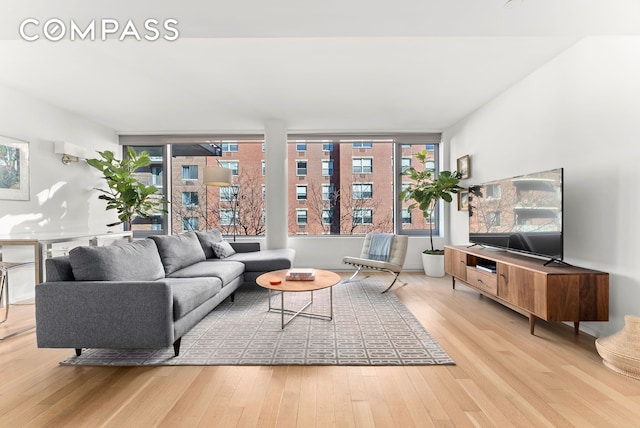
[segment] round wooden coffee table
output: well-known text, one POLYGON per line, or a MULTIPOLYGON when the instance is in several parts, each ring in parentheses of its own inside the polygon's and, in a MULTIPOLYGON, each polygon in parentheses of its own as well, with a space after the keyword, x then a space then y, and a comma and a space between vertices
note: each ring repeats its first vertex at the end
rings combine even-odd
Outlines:
POLYGON ((259 276, 256 280, 257 284, 269 290, 269 303, 268 310, 271 312, 278 312, 281 316, 281 327, 282 329, 292 320, 299 315, 303 316, 328 320, 332 320, 333 316, 333 304, 332 287, 341 281, 341 277, 337 274, 330 271, 315 269, 315 280, 288 280, 284 279, 289 269, 267 272, 259 276), (329 288, 330 306, 330 314, 319 314, 311 312, 305 312, 304 310, 313 303, 313 292, 319 290, 329 288), (299 310, 286 309, 284 306, 284 295, 288 292, 311 292, 310 300, 299 310), (272 291, 280 292, 280 307, 276 307, 272 306, 272 291), (292 315, 289 319, 285 321, 285 314, 292 315), (272 282, 280 282, 274 285, 272 282))

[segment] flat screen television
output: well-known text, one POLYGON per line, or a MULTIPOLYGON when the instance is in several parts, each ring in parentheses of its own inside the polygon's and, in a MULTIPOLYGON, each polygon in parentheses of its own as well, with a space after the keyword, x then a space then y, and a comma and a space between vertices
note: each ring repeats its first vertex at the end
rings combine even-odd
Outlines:
POLYGON ((559 261, 563 260, 563 168, 557 168, 552 170, 540 172, 493 181, 469 187, 469 241, 474 244, 493 247, 540 256, 559 261))

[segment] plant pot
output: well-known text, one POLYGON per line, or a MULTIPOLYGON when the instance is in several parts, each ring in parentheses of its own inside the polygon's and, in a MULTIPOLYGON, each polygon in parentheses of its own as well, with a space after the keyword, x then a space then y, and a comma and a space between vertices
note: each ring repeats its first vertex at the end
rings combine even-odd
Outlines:
POLYGON ((444 254, 428 254, 422 253, 422 257, 423 267, 425 275, 433 277, 442 277, 445 275, 444 262, 444 254))
POLYGON ((625 324, 623 329, 612 335, 604 338, 600 338, 596 340, 596 348, 603 360, 604 365, 616 372, 636 379, 640 379, 640 317, 628 315, 624 316, 625 324))

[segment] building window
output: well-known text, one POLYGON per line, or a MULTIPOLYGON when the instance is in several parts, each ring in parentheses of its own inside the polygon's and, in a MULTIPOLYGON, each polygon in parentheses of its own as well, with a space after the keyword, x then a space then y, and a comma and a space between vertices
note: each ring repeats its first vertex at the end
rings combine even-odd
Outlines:
POLYGON ((198 166, 196 165, 183 165, 182 168, 182 179, 185 180, 194 180, 198 179, 198 166))
POLYGON ((182 230, 185 231, 192 231, 199 230, 199 219, 196 217, 183 217, 182 220, 182 230))
POLYGON ((238 152, 238 144, 236 143, 223 143, 225 144, 221 144, 222 152, 238 152))
POLYGON ((305 143, 296 143, 296 151, 301 152, 308 150, 307 149, 307 144, 305 143))
POLYGON ((300 185, 296 186, 296 197, 298 201, 305 200, 307 200, 307 186, 305 185, 300 185))
POLYGON ((486 193, 486 198, 491 199, 501 199, 501 185, 499 184, 489 184, 484 189, 486 193))
POLYGON ((306 176, 307 174, 307 161, 296 161, 296 175, 299 176, 306 176))
POLYGON ((238 193, 238 186, 235 185, 233 186, 220 187, 220 201, 234 201, 238 193))
POLYGON ((352 162, 353 168, 353 173, 356 174, 372 173, 373 159, 371 158, 353 158, 352 162))
POLYGON ((198 193, 196 192, 182 192, 182 205, 185 207, 194 207, 198 206, 198 193))
POLYGON ((322 211, 322 224, 325 225, 330 225, 332 222, 333 212, 334 211, 325 209, 325 210, 322 211))
POLYGON ((151 220, 151 230, 154 231, 162 231, 163 229, 163 223, 161 218, 156 217, 152 217, 151 220))
POLYGON ((351 144, 353 148, 372 148, 372 143, 370 142, 355 142, 351 144))
POLYGON ((265 176, 266 174, 266 163, 263 159, 261 162, 261 168, 262 176, 265 176))
POLYGON ((405 224, 411 224, 412 222, 412 212, 407 209, 403 209, 402 212, 402 223, 405 224))
POLYGON ((486 217, 487 225, 487 229, 489 230, 494 227, 500 226, 501 224, 501 216, 500 211, 490 211, 492 212, 487 212, 486 217))
POLYGON ((352 193, 353 195, 353 199, 372 199, 373 195, 372 189, 373 185, 370 183, 357 183, 353 185, 352 193))
POLYGON ((333 144, 331 143, 323 143, 322 146, 322 150, 325 151, 333 151, 333 144))
POLYGON ((155 186, 160 189, 161 188, 162 188, 164 184, 163 179, 163 167, 159 166, 152 166, 151 169, 151 175, 152 177, 151 184, 155 186))
POLYGON ((353 221, 354 225, 365 225, 373 223, 373 209, 353 209, 353 221))
POLYGON ((220 161, 220 165, 224 168, 231 169, 233 177, 234 176, 238 176, 239 161, 220 161))
POLYGON ((411 167, 411 158, 409 157, 403 157, 401 161, 401 171, 403 172, 407 170, 407 169, 411 167))
POLYGON ((322 187, 322 200, 324 201, 328 201, 333 200, 334 196, 334 186, 330 184, 323 184, 322 187))
POLYGON ((333 161, 331 160, 323 160, 322 163, 322 175, 325 176, 329 176, 333 175, 333 161))
POLYGON ((296 221, 298 225, 306 225, 307 223, 307 210, 305 209, 296 209, 296 221))
POLYGON ((220 224, 226 226, 232 225, 233 223, 234 213, 237 221, 238 217, 238 213, 231 209, 221 209, 219 215, 220 213, 220 224))
POLYGON ((261 186, 261 196, 263 201, 266 200, 266 186, 267 185, 263 184, 261 186))

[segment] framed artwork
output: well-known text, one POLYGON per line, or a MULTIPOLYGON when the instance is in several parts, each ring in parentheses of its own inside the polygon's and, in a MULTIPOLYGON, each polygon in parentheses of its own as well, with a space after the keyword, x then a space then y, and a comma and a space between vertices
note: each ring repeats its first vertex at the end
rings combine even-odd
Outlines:
POLYGON ((469 209, 469 191, 467 190, 462 190, 458 192, 458 210, 461 211, 468 211, 469 209))
POLYGON ((29 169, 29 143, 24 141, 9 138, 0 136, 0 199, 9 200, 29 200, 30 196, 29 169))
POLYGON ((470 155, 466 155, 457 159, 457 168, 456 168, 458 172, 462 173, 462 179, 466 179, 470 177, 471 173, 470 155))

